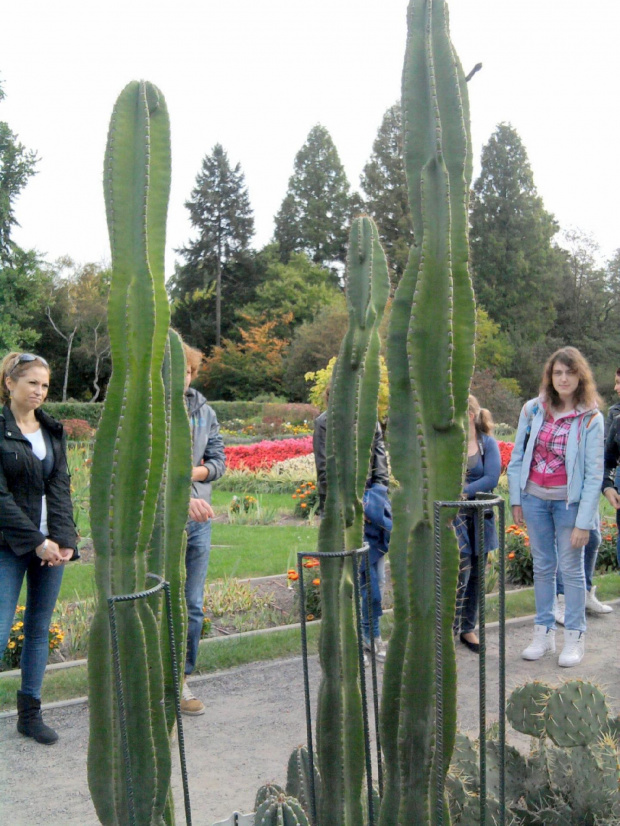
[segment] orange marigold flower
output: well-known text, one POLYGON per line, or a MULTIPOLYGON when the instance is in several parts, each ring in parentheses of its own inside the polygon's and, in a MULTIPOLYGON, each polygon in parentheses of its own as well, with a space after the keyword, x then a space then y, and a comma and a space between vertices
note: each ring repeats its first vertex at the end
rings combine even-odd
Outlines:
POLYGON ((303 508, 307 508, 307 504, 305 503, 301 503, 300 507, 303 508))
POLYGON ((297 498, 296 494, 293 494, 292 497, 292 499, 297 499, 297 498))
POLYGON ((512 552, 508 554, 508 559, 513 559, 515 558, 515 554, 516 553, 512 552))
POLYGON ((317 567, 321 564, 320 563, 318 559, 314 557, 309 557, 304 563, 304 567, 309 568, 317 567))
POLYGON ((318 578, 314 578, 316 579, 312 580, 312 585, 317 586, 321 585, 320 584, 320 579, 318 578))
POLYGON ((292 581, 294 581, 298 580, 299 576, 297 572, 293 570, 292 570, 288 572, 288 579, 292 581))
POLYGON ((308 614, 306 618, 308 622, 309 621, 313 621, 315 618, 313 614, 308 614))

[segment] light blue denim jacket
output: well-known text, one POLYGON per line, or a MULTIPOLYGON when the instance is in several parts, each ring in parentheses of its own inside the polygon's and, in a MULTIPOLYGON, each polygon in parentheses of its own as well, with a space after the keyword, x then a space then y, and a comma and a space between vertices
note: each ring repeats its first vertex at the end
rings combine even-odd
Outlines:
MULTIPOLYGON (((596 527, 600 494, 603 475, 604 421, 602 414, 595 408, 583 412, 572 420, 568 437, 565 461, 567 476, 567 504, 579 503, 576 524, 579 529, 591 530, 596 527)), ((528 480, 534 447, 538 433, 544 421, 545 412, 542 399, 539 397, 526 402, 521 411, 513 452, 507 471, 511 506, 521 505, 521 494, 528 480), (524 444, 528 426, 530 427, 530 436, 524 453, 524 444)))

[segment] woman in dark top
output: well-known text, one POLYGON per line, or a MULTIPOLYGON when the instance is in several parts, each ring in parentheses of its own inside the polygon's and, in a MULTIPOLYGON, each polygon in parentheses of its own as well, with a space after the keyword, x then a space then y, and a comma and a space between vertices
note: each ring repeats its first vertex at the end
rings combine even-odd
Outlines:
POLYGON ((49 367, 43 358, 27 353, 14 352, 5 357, 0 366, 0 400, 4 405, 0 414, 0 652, 7 644, 24 576, 27 581, 27 596, 24 620, 24 638, 21 658, 22 686, 17 695, 19 731, 41 743, 50 744, 58 739, 57 733, 43 723, 41 715, 41 690, 49 649, 49 627, 59 591, 65 563, 76 556, 77 538, 74 524, 63 427, 60 423, 39 409, 46 397, 49 387, 49 367))
MULTIPOLYGON (((478 575, 478 552, 476 532, 477 518, 472 511, 461 511, 456 517, 456 529, 460 555, 460 565, 455 626, 461 642, 472 651, 479 652, 479 641, 474 629, 477 621, 479 580, 478 575)), ((475 397, 470 394, 468 408, 469 430, 465 484, 463 494, 463 499, 474 499, 478 492, 492 493, 498 482, 501 468, 499 448, 495 439, 491 436, 493 421, 489 411, 482 408, 475 397)), ((485 555, 499 546, 493 511, 484 516, 484 545, 485 555)))

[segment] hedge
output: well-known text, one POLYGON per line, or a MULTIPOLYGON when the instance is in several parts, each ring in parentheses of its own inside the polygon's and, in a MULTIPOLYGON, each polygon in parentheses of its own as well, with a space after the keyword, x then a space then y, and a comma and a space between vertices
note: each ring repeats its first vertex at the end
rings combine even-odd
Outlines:
POLYGON ((103 407, 103 403, 65 402, 48 402, 43 405, 43 409, 52 416, 57 419, 82 419, 88 422, 93 428, 97 428, 100 420, 103 407))
MULTIPOLYGON (((305 421, 312 422, 319 412, 318 408, 308 404, 293 403, 289 404, 277 403, 266 403, 243 401, 236 402, 220 401, 208 401, 215 411, 220 423, 225 423, 236 419, 245 420, 256 418, 269 421, 279 420, 293 424, 301 424, 305 421)), ((102 403, 58 402, 48 402, 43 407, 48 413, 58 419, 84 419, 93 427, 98 427, 103 407, 102 403)))

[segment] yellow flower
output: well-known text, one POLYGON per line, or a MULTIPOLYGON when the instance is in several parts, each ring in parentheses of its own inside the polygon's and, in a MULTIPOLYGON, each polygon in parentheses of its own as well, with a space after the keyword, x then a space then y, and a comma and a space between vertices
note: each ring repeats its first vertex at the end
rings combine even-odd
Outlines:
POLYGON ((7 648, 12 649, 13 649, 16 647, 16 643, 14 641, 10 641, 7 646, 7 648))
POLYGON ((24 640, 24 636, 25 635, 21 634, 19 635, 18 636, 18 641, 22 641, 24 640))

